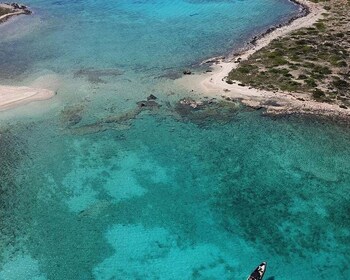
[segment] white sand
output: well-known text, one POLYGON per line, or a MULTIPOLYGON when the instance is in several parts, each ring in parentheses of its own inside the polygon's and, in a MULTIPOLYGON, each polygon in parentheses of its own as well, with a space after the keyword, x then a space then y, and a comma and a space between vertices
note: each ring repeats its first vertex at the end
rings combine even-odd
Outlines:
POLYGON ((350 115, 350 110, 341 108, 335 104, 322 103, 312 100, 309 95, 284 92, 274 92, 239 86, 239 81, 231 85, 226 83, 226 78, 231 70, 238 67, 239 63, 235 63, 236 59, 241 57, 241 61, 247 60, 252 54, 269 44, 272 40, 285 35, 295 30, 302 28, 311 26, 320 19, 325 11, 320 4, 313 3, 306 0, 298 0, 298 2, 309 7, 310 12, 307 16, 296 19, 288 25, 279 28, 259 39, 254 47, 244 52, 228 61, 221 60, 216 64, 212 66, 213 70, 211 73, 197 75, 185 76, 176 82, 191 90, 200 92, 212 96, 224 96, 228 98, 241 99, 244 104, 253 107, 261 107, 268 108, 267 113, 292 113, 296 112, 309 113, 315 113, 327 115, 350 115), (271 101, 278 104, 278 106, 271 105, 271 101))
POLYGON ((51 98, 55 95, 55 92, 51 90, 39 88, 20 86, 22 87, 8 86, 4 86, 0 85, 0 111, 9 109, 35 101, 39 101, 44 100, 51 98))

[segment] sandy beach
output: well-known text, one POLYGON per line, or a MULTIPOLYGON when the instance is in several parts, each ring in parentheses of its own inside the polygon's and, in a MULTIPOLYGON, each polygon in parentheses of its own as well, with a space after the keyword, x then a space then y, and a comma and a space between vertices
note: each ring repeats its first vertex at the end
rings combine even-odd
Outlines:
POLYGON ((228 60, 222 59, 216 61, 212 66, 212 72, 195 75, 187 75, 176 81, 192 91, 198 92, 213 97, 222 97, 228 100, 233 99, 239 99, 245 105, 256 108, 266 108, 268 113, 277 114, 300 113, 310 114, 350 116, 350 110, 341 108, 336 104, 317 102, 310 97, 303 94, 277 91, 276 92, 261 90, 250 87, 240 85, 240 81, 236 81, 232 84, 226 83, 226 78, 231 70, 239 67, 239 61, 247 60, 252 54, 268 45, 274 39, 285 36, 291 32, 301 28, 310 27, 320 19, 325 11, 322 5, 304 0, 299 0, 296 2, 308 7, 309 12, 306 16, 298 18, 286 25, 278 28, 256 40, 253 47, 228 60))
POLYGON ((35 101, 40 101, 45 100, 51 98, 55 95, 55 92, 51 90, 38 88, 19 86, 21 87, 9 86, 4 86, 0 85, 0 111, 1 111, 17 107, 35 101))

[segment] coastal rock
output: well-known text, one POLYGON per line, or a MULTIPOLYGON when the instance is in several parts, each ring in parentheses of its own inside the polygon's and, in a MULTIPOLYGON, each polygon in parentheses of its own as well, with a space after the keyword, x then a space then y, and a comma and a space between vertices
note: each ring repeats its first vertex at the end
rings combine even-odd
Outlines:
POLYGON ((203 102, 198 101, 198 102, 190 98, 185 98, 179 101, 179 102, 181 105, 188 106, 194 109, 199 108, 202 104, 203 106, 203 102))
POLYGON ((22 4, 21 4, 14 2, 12 3, 5 3, 5 5, 7 5, 11 7, 15 10, 23 10, 25 14, 31 14, 31 12, 28 8, 28 7, 22 4))
POLYGON ((204 64, 213 64, 218 63, 225 59, 225 56, 221 56, 217 57, 211 58, 202 62, 201 65, 204 64))
POLYGON ((204 127, 213 123, 226 123, 232 120, 232 118, 236 115, 239 104, 230 99, 229 102, 225 101, 217 101, 214 99, 210 99, 202 101, 196 101, 191 98, 184 98, 178 101, 174 109, 182 121, 189 121, 194 123, 199 126, 204 127))
POLYGON ((190 75, 193 73, 189 70, 184 70, 183 73, 185 75, 190 75))
POLYGON ((281 101, 277 100, 269 99, 271 100, 268 100, 262 103, 262 105, 270 107, 280 107, 284 106, 279 102, 281 101))
POLYGON ((33 13, 28 9, 24 9, 23 12, 24 10, 24 14, 29 15, 33 13))

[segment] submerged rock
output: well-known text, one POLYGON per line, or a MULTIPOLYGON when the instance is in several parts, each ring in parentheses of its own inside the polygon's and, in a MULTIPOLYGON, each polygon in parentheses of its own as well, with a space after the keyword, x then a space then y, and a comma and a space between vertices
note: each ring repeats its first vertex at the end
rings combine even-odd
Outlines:
POLYGON ((147 100, 145 101, 141 101, 137 102, 138 107, 143 109, 150 110, 157 109, 161 107, 162 106, 155 101, 153 100, 147 100))
POLYGON ((171 70, 172 71, 168 71, 163 74, 156 77, 157 78, 159 79, 164 78, 174 80, 178 79, 182 77, 182 75, 179 71, 171 70))
POLYGON ((80 135, 97 133, 102 132, 108 130, 118 130, 120 131, 129 129, 131 124, 132 120, 137 118, 138 115, 144 111, 155 111, 162 106, 156 102, 157 97, 151 94, 146 100, 141 101, 137 102, 137 107, 128 110, 123 112, 115 113, 99 119, 94 122, 77 126, 76 126, 82 119, 81 114, 83 110, 83 106, 76 106, 65 108, 61 113, 61 119, 71 133, 80 135))
POLYGON ((203 102, 199 101, 196 101, 190 98, 185 98, 179 101, 179 102, 181 105, 188 106, 194 109, 199 108, 202 104, 203 106, 203 102))
POLYGON ((231 102, 221 101, 219 102, 214 99, 212 99, 201 101, 196 101, 191 98, 184 98, 179 100, 175 106, 174 111, 179 115, 181 120, 189 121, 201 126, 205 126, 209 124, 218 123, 226 123, 232 120, 237 111, 238 103, 230 101, 231 102))
POLYGON ((100 69, 88 68, 84 68, 79 70, 74 73, 74 77, 84 77, 91 83, 96 83, 94 84, 101 83, 105 83, 107 82, 101 78, 106 77, 115 77, 119 76, 123 74, 123 72, 118 69, 100 69))
POLYGON ((70 106, 65 108, 61 111, 60 120, 61 118, 61 123, 68 127, 71 127, 76 125, 81 122, 82 118, 82 113, 84 109, 84 107, 80 105, 76 106, 70 106))
POLYGON ((225 56, 220 56, 218 57, 214 57, 206 60, 201 63, 202 64, 215 64, 219 63, 225 59, 225 56))
POLYGON ((151 94, 147 97, 147 101, 154 100, 158 99, 157 98, 155 95, 151 94))

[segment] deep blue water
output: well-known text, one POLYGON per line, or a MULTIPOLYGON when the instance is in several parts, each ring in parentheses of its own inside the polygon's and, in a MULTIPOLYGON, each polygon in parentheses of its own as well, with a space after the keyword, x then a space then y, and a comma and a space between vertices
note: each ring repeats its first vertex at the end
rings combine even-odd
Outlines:
POLYGON ((300 117, 268 117, 257 111, 250 111, 235 103, 214 102, 198 110, 190 110, 179 105, 178 100, 190 93, 176 85, 173 80, 184 69, 214 55, 226 54, 243 46, 253 35, 263 31, 267 27, 295 15, 298 8, 289 2, 280 0, 228 1, 28 1, 35 12, 32 17, 21 17, 0 26, 0 82, 10 84, 36 84, 57 88, 57 95, 51 100, 0 113, 0 280, 86 279, 244 279, 262 261, 268 261, 267 279, 347 279, 349 275, 350 221, 350 134, 347 126, 320 119, 300 117), (140 110, 136 103, 151 94, 157 95, 160 108, 140 110))

